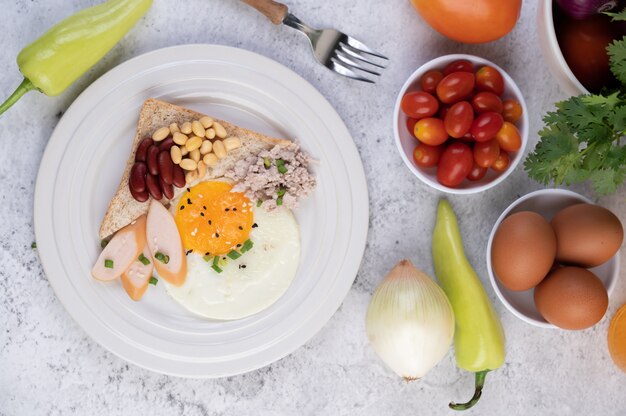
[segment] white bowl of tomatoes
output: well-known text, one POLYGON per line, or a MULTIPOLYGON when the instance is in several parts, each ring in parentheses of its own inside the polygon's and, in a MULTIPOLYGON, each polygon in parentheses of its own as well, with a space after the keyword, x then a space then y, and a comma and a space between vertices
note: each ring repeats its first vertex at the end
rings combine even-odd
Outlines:
POLYGON ((528 118, 526 105, 520 90, 510 76, 494 63, 479 57, 463 54, 454 54, 440 57, 427 62, 415 71, 404 84, 398 96, 394 111, 394 136, 400 155, 409 169, 421 180, 435 189, 453 194, 468 194, 484 191, 503 181, 515 168, 521 160, 528 141, 528 118))

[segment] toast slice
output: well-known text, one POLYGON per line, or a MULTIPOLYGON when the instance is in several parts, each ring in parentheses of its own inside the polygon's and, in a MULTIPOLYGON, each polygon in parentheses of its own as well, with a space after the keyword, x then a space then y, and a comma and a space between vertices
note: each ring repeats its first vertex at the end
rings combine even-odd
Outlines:
MULTIPOLYGON (((135 152, 140 141, 146 137, 151 137, 154 131, 161 127, 168 126, 172 123, 178 123, 179 127, 183 123, 201 118, 204 114, 152 98, 145 101, 141 109, 132 148, 119 187, 110 202, 100 227, 99 234, 101 239, 107 238, 142 215, 147 213, 151 198, 144 202, 138 202, 132 197, 128 185, 129 174, 135 159, 135 152)), ((208 168, 204 180, 222 177, 239 160, 247 157, 256 155, 263 150, 268 150, 277 145, 287 146, 293 143, 288 140, 274 138, 237 126, 226 121, 213 118, 218 122, 222 124, 227 131, 227 135, 239 137, 242 143, 241 147, 231 151, 212 168, 208 168)))

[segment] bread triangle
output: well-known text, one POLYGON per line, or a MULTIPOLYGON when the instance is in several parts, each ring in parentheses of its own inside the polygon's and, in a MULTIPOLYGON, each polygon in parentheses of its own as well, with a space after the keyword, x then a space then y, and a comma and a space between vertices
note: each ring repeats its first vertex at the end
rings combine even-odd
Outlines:
MULTIPOLYGON (((198 112, 152 98, 145 101, 140 112, 136 133, 133 142, 132 150, 130 154, 118 188, 110 202, 100 227, 99 235, 101 239, 105 239, 147 212, 151 198, 144 202, 138 202, 132 196, 128 187, 128 180, 131 168, 134 163, 136 149, 140 141, 146 137, 151 137, 153 132, 161 127, 176 123, 180 126, 184 122, 196 120, 205 115, 198 112)), ((226 171, 232 168, 237 161, 248 156, 256 155, 263 150, 268 150, 277 145, 289 146, 291 141, 271 137, 237 126, 226 121, 213 118, 224 126, 228 136, 235 136, 241 138, 242 147, 231 151, 212 168, 208 168, 204 179, 212 179, 222 177, 226 171)))

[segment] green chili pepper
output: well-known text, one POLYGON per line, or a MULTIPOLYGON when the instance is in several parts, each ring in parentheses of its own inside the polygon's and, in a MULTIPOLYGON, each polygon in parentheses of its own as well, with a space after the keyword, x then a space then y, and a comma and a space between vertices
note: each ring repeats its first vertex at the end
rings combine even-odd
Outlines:
POLYGON ((0 105, 0 114, 2 114, 27 92, 36 89, 49 96, 57 96, 95 64, 129 31, 151 6, 153 0, 109 0, 103 3, 81 11, 67 18, 54 26, 39 38, 22 50, 17 57, 17 64, 24 77, 23 81, 10 97, 0 105))
POLYGON ((475 394, 469 402, 462 404, 450 403, 450 407, 455 410, 469 409, 479 401, 487 372, 501 367, 505 357, 505 340, 501 323, 476 273, 465 256, 462 239, 454 212, 447 200, 440 200, 438 208, 437 219, 433 235, 432 250, 435 273, 454 310, 456 325, 454 340, 455 346, 455 355, 458 367, 467 371, 474 372, 476 381, 475 394))

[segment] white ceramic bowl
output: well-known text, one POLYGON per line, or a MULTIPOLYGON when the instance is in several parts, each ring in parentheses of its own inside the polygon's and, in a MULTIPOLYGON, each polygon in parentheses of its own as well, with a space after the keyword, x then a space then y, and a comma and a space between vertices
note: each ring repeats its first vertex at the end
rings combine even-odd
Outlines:
MULTIPOLYGON (((494 234, 503 220, 510 215, 520 211, 532 211, 540 214, 549 221, 559 211, 564 208, 581 202, 594 203, 582 195, 571 191, 559 189, 545 189, 529 193, 513 202, 500 216, 494 225, 488 241, 486 257, 488 274, 492 285, 498 297, 510 312, 522 320, 533 325, 546 328, 557 328, 542 317, 535 306, 533 296, 534 290, 528 290, 520 292, 512 291, 503 286, 497 278, 492 268, 491 251, 494 234)), ((619 251, 615 256, 605 263, 589 270, 599 277, 610 295, 614 288, 619 275, 619 251)))
POLYGON ((521 160, 528 141, 528 112, 524 98, 518 87, 509 75, 501 68, 492 62, 476 56, 464 54, 452 54, 439 57, 424 64, 411 74, 399 92, 394 109, 394 135, 396 144, 402 158, 407 167, 422 181, 435 189, 452 194, 470 194, 480 192, 493 187, 504 180, 516 167, 521 160), (465 59, 473 63, 475 67, 486 65, 496 68, 503 76, 505 83, 505 90, 502 99, 515 99, 521 104, 523 111, 522 117, 516 125, 520 132, 522 140, 522 146, 512 157, 509 168, 504 172, 498 173, 490 169, 485 177, 479 181, 474 182, 466 180, 457 188, 448 187, 439 183, 436 176, 436 167, 430 168, 422 168, 416 165, 413 159, 413 152, 418 143, 414 136, 406 128, 407 116, 401 111, 400 106, 402 98, 407 92, 420 90, 419 80, 424 73, 432 69, 442 69, 448 64, 459 59, 465 59))
POLYGON ((537 20, 539 39, 544 58, 547 63, 550 70, 561 86, 569 95, 589 94, 588 90, 578 81, 566 62, 560 48, 556 35, 553 17, 553 0, 539 0, 537 20))

